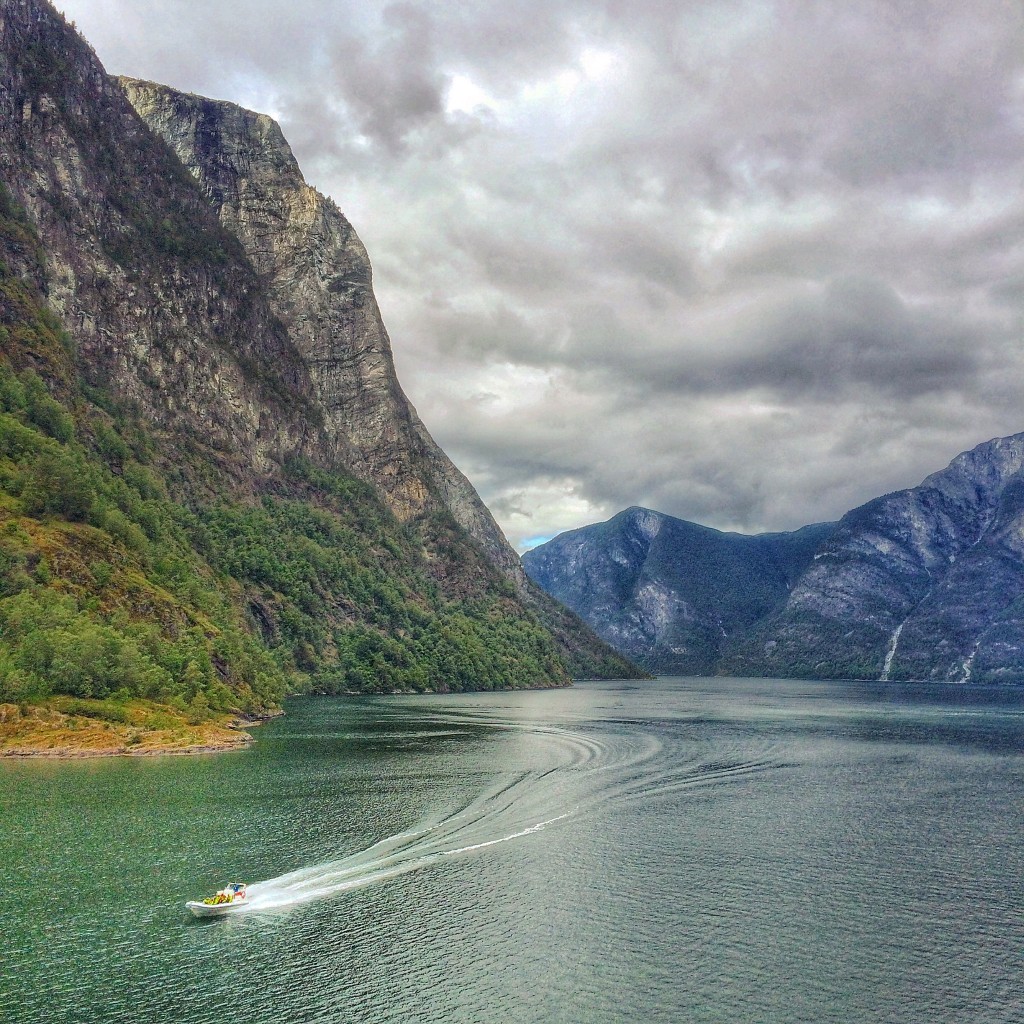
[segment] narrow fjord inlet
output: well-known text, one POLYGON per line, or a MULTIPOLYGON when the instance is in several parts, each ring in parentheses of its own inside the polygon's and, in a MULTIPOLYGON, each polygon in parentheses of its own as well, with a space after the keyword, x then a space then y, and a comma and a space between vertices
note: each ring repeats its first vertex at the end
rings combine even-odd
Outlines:
POLYGON ((1022 1012, 1024 908, 1019 882, 1024 863, 1019 797, 1024 777, 1024 697, 1018 689, 769 681, 667 679, 652 683, 596 683, 543 693, 293 701, 286 717, 264 727, 255 749, 214 757, 3 765, 0 881, 4 885, 6 953, 0 972, 0 1000, 11 1023, 162 1020, 189 1022, 236 1022, 579 1021, 747 1022, 1018 1021, 1022 1012), (229 877, 253 882, 253 909, 209 924, 189 918, 182 902, 229 877))
POLYGON ((0 0, 0 1024, 1024 1024, 1024 5, 1001 0, 927 4, 707 0, 701 4, 434 0, 176 0, 0 0))

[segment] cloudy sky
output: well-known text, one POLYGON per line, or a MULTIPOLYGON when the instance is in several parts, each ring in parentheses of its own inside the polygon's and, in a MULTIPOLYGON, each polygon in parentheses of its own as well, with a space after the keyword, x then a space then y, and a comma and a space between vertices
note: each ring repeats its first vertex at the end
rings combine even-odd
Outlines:
POLYGON ((334 197, 367 244, 402 383, 433 434, 476 485, 513 542, 521 546, 639 504, 726 530, 786 529, 830 518, 885 491, 914 484, 965 448, 1024 427, 1024 8, 1018 0, 603 0, 481 0, 464 4, 362 0, 58 0, 112 70, 268 111, 280 120, 310 183, 334 197))

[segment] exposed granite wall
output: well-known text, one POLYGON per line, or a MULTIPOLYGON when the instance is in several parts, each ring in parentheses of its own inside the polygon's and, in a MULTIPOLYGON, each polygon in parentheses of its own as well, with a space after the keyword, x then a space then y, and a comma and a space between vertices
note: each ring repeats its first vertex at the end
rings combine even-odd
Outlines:
POLYGON ((447 508, 505 574, 522 586, 520 563, 472 487, 432 439, 399 386, 392 358, 390 342, 373 292, 371 264, 363 244, 336 204, 307 184, 280 129, 273 119, 229 103, 187 94, 153 83, 122 77, 121 84, 140 117, 167 142, 202 187, 222 225, 239 240, 264 285, 272 307, 305 361, 329 437, 355 472, 378 486, 398 518, 406 519, 439 504, 447 508))

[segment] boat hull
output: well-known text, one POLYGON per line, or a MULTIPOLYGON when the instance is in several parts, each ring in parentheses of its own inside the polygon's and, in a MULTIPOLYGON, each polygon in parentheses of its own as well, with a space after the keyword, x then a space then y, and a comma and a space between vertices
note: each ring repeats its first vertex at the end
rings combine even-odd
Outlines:
POLYGON ((219 904, 207 904, 201 901, 190 901, 185 904, 193 915, 199 918, 218 917, 238 912, 248 906, 250 901, 246 899, 219 904))

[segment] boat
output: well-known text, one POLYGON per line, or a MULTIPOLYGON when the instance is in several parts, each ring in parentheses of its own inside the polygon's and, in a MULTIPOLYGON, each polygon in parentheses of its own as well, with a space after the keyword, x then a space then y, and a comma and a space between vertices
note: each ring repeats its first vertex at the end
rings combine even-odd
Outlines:
POLYGON ((227 885, 213 896, 200 900, 187 901, 186 906, 194 916, 201 918, 223 916, 244 909, 250 902, 246 884, 233 882, 227 885))

